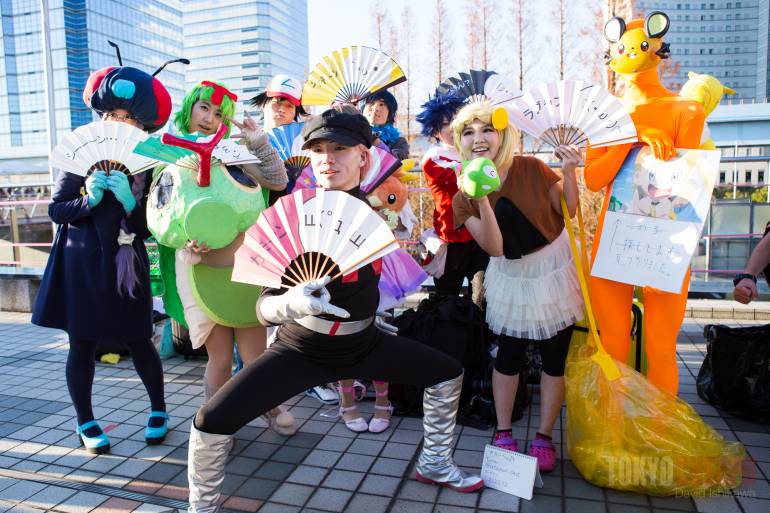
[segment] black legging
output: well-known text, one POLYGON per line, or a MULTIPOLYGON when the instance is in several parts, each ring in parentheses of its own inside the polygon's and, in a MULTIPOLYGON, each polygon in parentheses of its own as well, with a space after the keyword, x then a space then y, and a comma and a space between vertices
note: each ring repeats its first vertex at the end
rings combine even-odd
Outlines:
MULTIPOLYGON (((541 355, 543 370, 546 374, 555 377, 560 377, 564 375, 566 360, 568 354, 569 346, 574 326, 569 326, 548 339, 535 341, 539 349, 541 355)), ((527 364, 526 348, 531 340, 502 335, 498 335, 498 352, 493 366, 499 373, 510 376, 518 374, 527 364)))
POLYGON ((357 378, 415 385, 425 387, 453 379, 462 373, 462 367, 457 361, 433 348, 407 338, 387 335, 372 326, 357 334, 333 337, 314 333, 295 324, 288 324, 278 329, 275 341, 266 352, 231 379, 199 410, 195 418, 195 427, 204 432, 218 434, 232 434, 255 418, 276 407, 286 400, 316 384, 357 378))
MULTIPOLYGON (((94 419, 91 399, 93 379, 95 372, 95 355, 97 342, 88 340, 70 340, 70 345, 66 368, 66 377, 69 393, 76 411, 78 424, 81 425, 94 419)), ((131 342, 125 343, 130 351, 134 366, 148 393, 153 411, 166 411, 162 363, 156 349, 150 339, 131 342)))
POLYGON ((484 273, 489 261, 489 256, 474 240, 466 242, 452 242, 447 244, 447 248, 444 274, 439 278, 434 278, 435 292, 440 295, 450 295, 455 296, 459 295, 465 278, 469 281, 468 288, 472 301, 480 307, 482 306, 484 273))

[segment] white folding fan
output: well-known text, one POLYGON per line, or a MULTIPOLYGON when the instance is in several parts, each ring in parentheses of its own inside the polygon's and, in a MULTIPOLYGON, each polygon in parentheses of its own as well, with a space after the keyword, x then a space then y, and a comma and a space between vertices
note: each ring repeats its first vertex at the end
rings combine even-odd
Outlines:
POLYGON ((436 90, 437 93, 444 94, 454 91, 459 95, 464 98, 467 103, 479 101, 487 101, 492 105, 500 105, 511 101, 522 96, 522 92, 508 78, 493 71, 485 70, 471 70, 467 72, 460 72, 457 77, 450 77, 439 85, 436 90))
POLYGON ((271 207, 263 211, 256 223, 246 232, 243 244, 236 252, 232 277, 233 281, 275 288, 287 287, 328 276, 335 279, 358 269, 399 248, 393 234, 383 219, 364 202, 345 192, 320 189, 303 189, 281 198, 271 207))
POLYGON ((352 46, 338 50, 323 58, 310 73, 302 92, 302 105, 331 105, 335 103, 355 103, 378 91, 406 81, 406 76, 400 67, 390 56, 379 50, 364 46, 352 46))
POLYGON ((156 164, 157 160, 133 153, 134 148, 149 136, 145 132, 127 123, 108 121, 96 121, 80 127, 65 136, 63 140, 51 152, 49 160, 51 165, 65 171, 85 177, 93 170, 102 170, 106 172, 117 170, 127 174, 135 174, 151 168, 156 164))
POLYGON ((543 85, 529 92, 514 101, 508 110, 512 123, 528 134, 553 146, 564 145, 572 145, 583 146, 587 143, 594 147, 607 146, 638 141, 636 129, 630 116, 620 100, 602 87, 582 81, 560 81, 543 85))

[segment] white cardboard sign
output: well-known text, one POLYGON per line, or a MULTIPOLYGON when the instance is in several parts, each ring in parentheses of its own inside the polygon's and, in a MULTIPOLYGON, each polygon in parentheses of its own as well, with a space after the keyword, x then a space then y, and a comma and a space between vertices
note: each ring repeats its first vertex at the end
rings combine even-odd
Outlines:
POLYGON ((592 276, 639 286, 651 286, 667 292, 679 293, 692 258, 696 251, 705 220, 707 216, 714 184, 719 171, 720 152, 716 151, 678 149, 676 156, 667 161, 655 160, 648 146, 633 148, 622 165, 614 181, 595 260, 591 272, 592 276))
POLYGON ((529 500, 532 499, 534 486, 540 488, 544 485, 538 469, 537 459, 534 457, 500 448, 486 444, 481 473, 485 486, 529 500))

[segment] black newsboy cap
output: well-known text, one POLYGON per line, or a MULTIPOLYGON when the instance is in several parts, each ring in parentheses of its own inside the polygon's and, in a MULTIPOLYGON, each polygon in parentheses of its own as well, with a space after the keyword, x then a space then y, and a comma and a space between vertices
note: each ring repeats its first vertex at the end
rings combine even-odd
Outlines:
POLYGON ((313 141, 321 139, 332 140, 346 146, 353 146, 362 144, 368 148, 372 146, 373 136, 370 124, 362 114, 343 112, 333 109, 329 109, 321 114, 310 117, 305 123, 301 134, 304 141, 302 149, 307 149, 313 141))

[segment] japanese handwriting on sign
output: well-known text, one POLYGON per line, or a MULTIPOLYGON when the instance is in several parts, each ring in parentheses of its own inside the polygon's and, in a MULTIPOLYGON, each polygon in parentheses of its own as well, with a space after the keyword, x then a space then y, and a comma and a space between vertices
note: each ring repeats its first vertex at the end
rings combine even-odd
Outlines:
POLYGON ((669 276, 671 275, 665 261, 660 261, 656 259, 640 256, 624 255, 620 253, 615 253, 615 258, 616 264, 628 269, 629 270, 638 270, 652 272, 665 276, 669 276))

